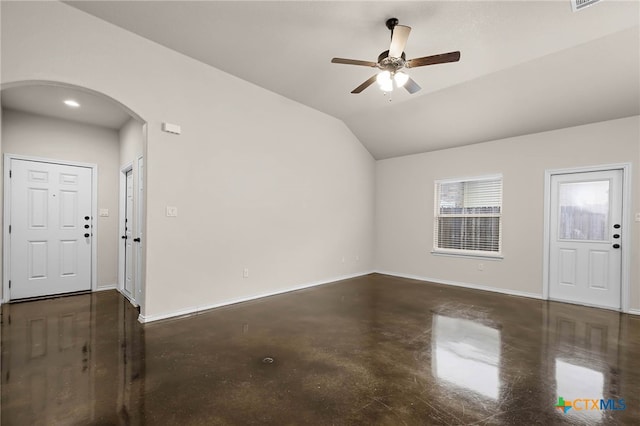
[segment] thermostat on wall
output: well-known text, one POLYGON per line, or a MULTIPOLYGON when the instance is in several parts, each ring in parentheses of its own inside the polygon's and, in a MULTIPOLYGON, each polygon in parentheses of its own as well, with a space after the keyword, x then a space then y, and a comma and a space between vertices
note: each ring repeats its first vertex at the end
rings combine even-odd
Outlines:
POLYGON ((181 128, 179 125, 165 122, 163 123, 162 124, 162 131, 164 131, 170 133, 179 135, 181 132, 181 128))

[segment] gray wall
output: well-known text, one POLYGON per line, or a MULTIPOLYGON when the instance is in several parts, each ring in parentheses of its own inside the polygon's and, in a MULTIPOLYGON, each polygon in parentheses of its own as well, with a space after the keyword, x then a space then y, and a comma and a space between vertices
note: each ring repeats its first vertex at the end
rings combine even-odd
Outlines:
POLYGON ((98 259, 97 280, 98 287, 112 286, 117 283, 118 212, 118 182, 119 136, 116 130, 9 110, 3 110, 2 143, 2 153, 23 155, 51 159, 98 164, 98 209, 109 209, 109 217, 98 217, 96 222, 98 231, 97 254, 98 259))
POLYGON ((374 201, 375 161, 342 122, 187 57, 58 2, 2 2, 2 83, 47 80, 79 85, 101 92, 123 103, 147 122, 146 170, 147 184, 146 295, 142 313, 146 320, 370 271, 373 267, 374 201), (182 125, 182 136, 161 132, 162 121, 182 125), (178 217, 165 216, 166 206, 178 207, 178 217), (244 267, 250 270, 249 278, 241 276, 244 267))
MULTIPOLYGON (((376 268, 381 271, 413 276, 431 280, 492 288, 509 292, 537 296, 542 296, 543 271, 544 170, 631 162, 633 197, 630 214, 640 211, 637 194, 640 151, 640 117, 627 118, 428 153, 378 161, 376 180, 376 268), (503 260, 496 260, 438 256, 430 253, 433 247, 434 193, 434 181, 440 179, 478 176, 503 173, 503 260), (483 262, 484 270, 477 268, 483 262)), ((640 308, 639 264, 632 260, 631 271, 631 308, 640 308)), ((628 247, 632 252, 632 259, 637 259, 640 239, 638 222, 633 222, 628 247)))

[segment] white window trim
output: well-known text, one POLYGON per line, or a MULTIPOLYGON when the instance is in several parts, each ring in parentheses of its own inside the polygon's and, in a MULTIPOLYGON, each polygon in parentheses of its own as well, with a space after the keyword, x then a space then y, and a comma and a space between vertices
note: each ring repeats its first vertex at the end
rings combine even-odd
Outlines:
POLYGON ((437 256, 454 257, 458 257, 484 259, 500 260, 504 259, 504 255, 500 252, 475 251, 473 250, 463 250, 449 249, 435 248, 431 250, 431 254, 437 256))
POLYGON ((454 249, 438 248, 436 245, 435 225, 434 228, 432 255, 440 256, 472 258, 498 260, 504 259, 503 251, 502 230, 503 232, 502 218, 504 211, 503 199, 504 193, 504 183, 502 174, 490 174, 480 176, 453 178, 439 179, 434 181, 434 224, 439 215, 439 191, 437 191, 438 186, 442 184, 461 182, 483 181, 501 179, 503 187, 502 193, 500 214, 472 215, 450 215, 447 217, 453 217, 457 216, 462 217, 500 217, 499 252, 474 250, 454 249))

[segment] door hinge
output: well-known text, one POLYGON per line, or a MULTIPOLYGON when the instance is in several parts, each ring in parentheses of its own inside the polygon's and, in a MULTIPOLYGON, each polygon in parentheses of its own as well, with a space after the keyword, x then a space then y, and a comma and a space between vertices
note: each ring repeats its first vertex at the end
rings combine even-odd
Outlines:
POLYGON ((12 172, 13 171, 9 170, 9 178, 13 177, 12 176, 12 172))
POLYGON ((12 228, 10 224, 9 226, 9 234, 11 234, 11 233, 12 228))
POLYGON ((9 283, 9 289, 11 289, 11 281, 10 279, 8 285, 9 283))

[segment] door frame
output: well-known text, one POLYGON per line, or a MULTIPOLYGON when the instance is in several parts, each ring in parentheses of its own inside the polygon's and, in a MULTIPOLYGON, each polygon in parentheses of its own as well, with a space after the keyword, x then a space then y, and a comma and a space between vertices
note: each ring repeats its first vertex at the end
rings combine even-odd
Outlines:
MULTIPOLYGON (((128 172, 132 172, 132 181, 134 185, 133 191, 134 203, 132 223, 133 228, 132 232, 132 236, 136 236, 135 204, 136 206, 135 183, 133 180, 134 175, 133 166, 133 162, 129 162, 120 167, 119 180, 119 209, 118 228, 119 232, 118 237, 118 282, 117 287, 119 292, 131 302, 134 306, 138 306, 136 295, 138 286, 136 278, 136 272, 134 269, 134 291, 130 296, 124 291, 125 279, 125 251, 121 242, 121 236, 124 235, 125 229, 124 220, 126 216, 126 176, 128 172)), ((132 265, 135 269, 135 258, 132 256, 132 265)), ((135 249, 133 255, 135 255, 135 249)))
MULTIPOLYGON (((549 300, 550 284, 550 257, 551 231, 550 226, 551 216, 551 178, 555 175, 559 175, 616 170, 622 170, 622 224, 621 239, 624 243, 624 249, 621 256, 621 307, 620 311, 625 313, 629 312, 631 251, 632 243, 630 228, 631 224, 631 163, 617 163, 612 164, 545 170, 544 195, 544 232, 543 255, 543 300, 549 300)), ((595 306, 604 309, 609 309, 599 306, 595 306)))
POLYGON ((10 217, 11 207, 11 181, 9 175, 12 160, 20 160, 56 164, 70 166, 89 168, 91 171, 92 182, 91 189, 91 206, 92 222, 93 226, 92 230, 91 253, 91 291, 96 291, 97 287, 97 257, 98 233, 97 221, 98 217, 97 211, 98 187, 98 164, 87 163, 30 156, 5 153, 4 155, 3 188, 4 190, 3 197, 3 281, 2 286, 3 290, 1 303, 6 303, 11 300, 9 286, 11 252, 10 251, 11 244, 10 243, 9 224, 6 219, 10 217))
MULTIPOLYGON (((136 303, 140 306, 142 305, 144 285, 145 280, 144 273, 145 269, 144 264, 145 257, 144 252, 146 241, 145 218, 145 207, 144 198, 146 187, 144 177, 144 155, 140 155, 137 159, 137 170, 138 178, 136 182, 137 186, 135 194, 137 197, 135 206, 136 210, 134 214, 136 218, 136 236, 142 240, 137 245, 135 253, 137 257, 135 258, 136 278, 136 296, 135 294, 136 303)), ((145 138, 146 136, 146 123, 144 126, 145 138)))

